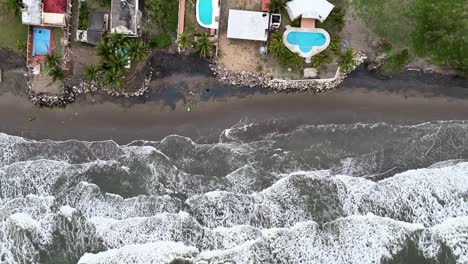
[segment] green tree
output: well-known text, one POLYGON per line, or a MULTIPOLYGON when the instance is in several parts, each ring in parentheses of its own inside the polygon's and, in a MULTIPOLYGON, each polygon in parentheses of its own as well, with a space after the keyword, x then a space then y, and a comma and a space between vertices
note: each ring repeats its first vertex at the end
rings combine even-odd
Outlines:
POLYGON ((167 33, 176 32, 178 23, 178 8, 179 0, 148 0, 144 2, 145 6, 145 10, 148 16, 149 20, 160 27, 167 33))
POLYGON ((117 52, 114 54, 112 54, 107 62, 108 69, 114 69, 119 72, 123 72, 124 68, 124 67, 128 65, 128 56, 122 52, 117 52))
POLYGON ((184 50, 190 47, 191 43, 191 36, 188 34, 184 32, 180 34, 179 35, 177 42, 180 47, 184 50))
POLYGON ((207 33, 203 33, 195 42, 195 48, 194 46, 195 51, 199 53, 201 56, 205 57, 209 57, 211 54, 213 46, 214 46, 209 37, 207 33))
POLYGON ((336 36, 332 37, 328 48, 333 54, 338 55, 341 53, 340 42, 341 44, 341 38, 339 36, 336 36))
POLYGON ((268 6, 270 13, 284 13, 285 7, 286 9, 286 1, 284 0, 271 0, 268 6))
POLYGON ((53 54, 48 54, 45 58, 45 62, 47 63, 49 67, 54 68, 52 67, 58 66, 60 60, 60 56, 55 53, 51 53, 53 54))
POLYGON ((275 57, 281 57, 285 52, 286 48, 283 43, 282 34, 283 33, 278 31, 273 33, 272 32, 270 43, 268 49, 271 55, 272 55, 275 57))
POLYGON ((338 33, 341 31, 345 24, 345 20, 344 18, 345 14, 344 10, 340 7, 335 7, 332 11, 328 17, 323 23, 319 21, 317 21, 317 27, 323 28, 330 32, 331 33, 338 33))
POLYGON ((102 58, 106 58, 111 54, 111 50, 109 46, 108 45, 107 39, 102 39, 96 46, 96 54, 100 57, 102 58))
POLYGON ((114 68, 111 68, 105 72, 103 78, 104 82, 107 86, 111 88, 120 89, 124 83, 125 82, 124 79, 123 73, 119 71, 114 68))
POLYGON ((51 76, 53 81, 62 80, 64 79, 64 72, 62 68, 56 65, 50 69, 48 73, 50 77, 51 76))
POLYGON ((455 67, 460 75, 468 77, 468 5, 466 0, 446 0, 442 1, 432 0, 414 0, 409 12, 409 16, 412 20, 414 24, 414 31, 412 35, 412 43, 413 49, 416 55, 423 58, 427 58, 433 63, 440 66, 444 66, 455 67))
POLYGON ((327 63, 331 61, 331 58, 329 52, 326 51, 328 50, 326 50, 319 53, 312 57, 312 65, 315 69, 316 68, 320 67, 323 63, 327 63))
POLYGON ((95 65, 88 65, 84 67, 84 70, 82 75, 85 80, 92 82, 94 82, 98 81, 99 75, 99 70, 100 72, 99 66, 95 65))
POLYGON ((6 9, 10 12, 15 14, 16 16, 20 16, 21 12, 22 4, 22 0, 4 0, 5 6, 6 4, 6 9))
POLYGON ((148 48, 143 41, 139 40, 135 40, 137 41, 133 41, 128 45, 128 49, 127 50, 130 57, 134 60, 139 61, 143 60, 146 56, 148 52, 148 48))
POLYGON ((128 36, 124 34, 112 34, 110 40, 110 46, 115 49, 127 47, 130 45, 130 40, 128 36))
POLYGON ((356 55, 356 54, 352 49, 348 48, 339 55, 338 62, 338 66, 345 72, 349 72, 354 69, 355 66, 354 59, 356 55))

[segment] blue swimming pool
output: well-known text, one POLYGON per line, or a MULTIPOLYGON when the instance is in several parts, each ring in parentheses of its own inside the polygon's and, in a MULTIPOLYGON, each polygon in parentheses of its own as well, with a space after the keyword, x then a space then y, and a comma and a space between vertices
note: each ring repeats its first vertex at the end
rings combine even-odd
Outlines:
POLYGON ((52 32, 48 29, 40 28, 35 28, 37 27, 33 28, 33 56, 40 55, 46 55, 49 53, 50 39, 50 32, 52 32))
POLYGON ((199 19, 204 25, 208 25, 207 26, 212 24, 213 9, 212 0, 199 0, 197 9, 198 8, 199 19))
POLYGON ((287 40, 290 44, 299 46, 300 51, 304 53, 307 53, 311 51, 313 46, 321 46, 325 44, 326 42, 326 37, 323 33, 317 32, 309 32, 291 31, 293 32, 289 32, 286 38, 287 40))

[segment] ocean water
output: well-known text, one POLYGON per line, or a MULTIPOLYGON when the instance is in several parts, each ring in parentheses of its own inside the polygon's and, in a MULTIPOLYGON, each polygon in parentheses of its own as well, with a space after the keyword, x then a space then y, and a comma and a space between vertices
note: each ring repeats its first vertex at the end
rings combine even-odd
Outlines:
POLYGON ((468 263, 468 122, 456 121, 435 122, 416 125, 362 124, 285 127, 274 121, 262 124, 242 122, 221 132, 217 143, 198 144, 188 138, 175 135, 169 136, 158 142, 136 141, 126 145, 119 145, 112 141, 95 142, 71 141, 35 141, 0 133, 0 263, 296 263, 468 263))

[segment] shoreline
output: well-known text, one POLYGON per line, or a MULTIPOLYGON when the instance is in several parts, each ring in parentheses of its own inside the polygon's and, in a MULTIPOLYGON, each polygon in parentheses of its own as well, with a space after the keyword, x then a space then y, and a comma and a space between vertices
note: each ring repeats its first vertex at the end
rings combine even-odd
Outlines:
POLYGON ((389 80, 385 80, 361 67, 354 71, 334 90, 322 94, 302 93, 275 93, 263 88, 236 87, 219 83, 210 71, 208 63, 194 66, 194 56, 180 61, 174 61, 170 55, 166 57, 154 57, 152 63, 155 67, 155 76, 150 85, 150 90, 144 97, 127 99, 109 96, 103 93, 84 94, 77 96, 75 103, 63 109, 36 108, 29 100, 24 87, 24 72, 14 64, 5 73, 4 83, 0 84, 0 132, 35 139, 67 140, 74 139, 91 141, 112 139, 121 144, 128 143, 135 140, 159 140, 170 134, 176 134, 189 137, 198 142, 208 142, 217 141, 221 132, 242 120, 249 122, 285 122, 287 127, 295 127, 302 124, 367 123, 385 122, 399 124, 413 124, 430 121, 443 120, 468 120, 468 80, 439 74, 427 74, 415 72, 405 72, 389 80))

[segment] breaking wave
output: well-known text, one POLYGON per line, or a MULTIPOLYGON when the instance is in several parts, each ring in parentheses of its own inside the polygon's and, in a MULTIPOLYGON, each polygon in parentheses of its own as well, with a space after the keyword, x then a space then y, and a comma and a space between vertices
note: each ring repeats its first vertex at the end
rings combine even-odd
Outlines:
POLYGON ((384 124, 367 124, 304 126, 289 129, 273 121, 267 124, 238 124, 224 131, 216 144, 198 144, 188 138, 174 135, 157 142, 136 141, 126 145, 119 145, 112 141, 95 142, 71 141, 35 141, 0 133, 0 263, 278 263, 406 263, 414 259, 431 261, 435 263, 468 263, 468 122, 448 121, 408 126, 384 124))

